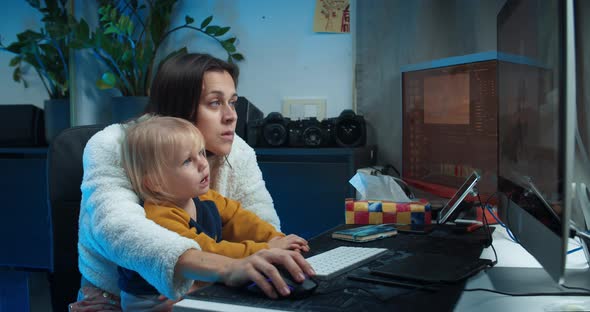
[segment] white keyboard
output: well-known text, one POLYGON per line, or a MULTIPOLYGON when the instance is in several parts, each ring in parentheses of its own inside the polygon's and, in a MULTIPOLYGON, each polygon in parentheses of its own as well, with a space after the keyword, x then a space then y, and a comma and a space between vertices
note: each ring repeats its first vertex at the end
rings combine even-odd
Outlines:
POLYGON ((316 278, 323 279, 329 279, 338 275, 341 273, 349 271, 359 266, 372 260, 386 252, 388 249, 383 248, 351 247, 341 246, 313 256, 306 259, 312 266, 316 273, 316 278))

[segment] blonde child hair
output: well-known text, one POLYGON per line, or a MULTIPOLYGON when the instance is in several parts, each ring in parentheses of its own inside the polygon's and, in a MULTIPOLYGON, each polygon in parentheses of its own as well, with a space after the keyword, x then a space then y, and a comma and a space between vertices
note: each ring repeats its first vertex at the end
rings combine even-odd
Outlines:
POLYGON ((198 129, 191 123, 181 118, 150 115, 144 115, 134 123, 127 127, 122 149, 122 165, 131 182, 134 190, 142 200, 160 204, 170 201, 171 195, 164 191, 161 186, 166 182, 163 173, 174 165, 173 160, 178 151, 178 147, 188 142, 191 148, 197 147, 199 150, 204 148, 204 138, 198 129))

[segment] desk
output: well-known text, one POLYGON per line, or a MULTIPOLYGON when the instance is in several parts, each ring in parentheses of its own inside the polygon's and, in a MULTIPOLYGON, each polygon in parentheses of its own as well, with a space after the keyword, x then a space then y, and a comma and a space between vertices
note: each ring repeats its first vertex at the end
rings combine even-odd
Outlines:
MULTIPOLYGON (((583 310, 590 310, 590 297, 566 297, 562 296, 524 297, 514 297, 496 294, 488 292, 476 291, 478 292, 464 292, 457 298, 452 298, 454 304, 446 307, 438 305, 433 309, 434 297, 414 295, 414 300, 422 298, 428 299, 408 305, 413 300, 400 300, 396 298, 389 303, 376 307, 370 303, 360 308, 343 309, 339 307, 314 306, 310 308, 304 299, 292 308, 311 311, 338 311, 343 310, 380 311, 385 309, 394 311, 417 310, 435 310, 476 311, 480 312, 495 311, 554 311, 563 310, 569 304, 573 307, 577 307, 583 310)), ((482 288, 499 290, 514 293, 535 292, 560 292, 564 290, 557 286, 535 260, 523 248, 509 240, 505 230, 496 225, 496 230, 493 235, 499 261, 497 266, 487 271, 483 271, 468 279, 466 283, 455 286, 464 289, 482 288)), ((211 311, 265 311, 260 307, 248 307, 199 301, 203 298, 190 297, 176 304, 174 311, 199 311, 207 308, 211 311)), ((588 284, 590 280, 589 274, 583 253, 579 252, 568 256, 568 269, 565 284, 582 282, 588 284)), ((316 244, 323 246, 328 239, 325 234, 309 241, 313 248, 316 244)), ((488 258, 491 253, 491 248, 482 251, 482 258, 488 258)), ((375 245, 388 244, 386 240, 380 242, 370 243, 375 245)), ((345 294, 353 297, 360 294, 350 292, 345 294)), ((261 306, 269 300, 260 299, 261 306)), ((293 310, 284 307, 277 310, 293 310)), ((272 311, 276 311, 278 307, 273 307, 272 311)), ((395 239, 403 237, 398 235, 395 239)), ((372 290, 379 287, 375 285, 372 290)), ((237 296, 242 295, 236 291, 237 296)), ((457 237, 448 236, 452 239, 457 237)))
MULTIPOLYGON (((559 287, 541 267, 539 263, 522 247, 510 239, 505 229, 495 224, 496 230, 493 235, 494 245, 498 254, 498 264, 493 268, 485 272, 481 272, 468 280, 464 289, 472 289, 476 288, 491 289, 512 293, 521 293, 544 292, 553 293, 564 292, 563 288, 559 287)), ((566 304, 578 305, 584 311, 590 311, 590 297, 539 296, 531 297, 514 297, 486 292, 478 291, 476 292, 464 292, 456 306, 455 311, 473 311, 484 312, 501 311, 505 312, 512 311, 563 311, 566 304)), ((587 261, 583 252, 579 251, 568 255, 567 259, 565 285, 589 288, 590 280, 587 261)), ((489 258, 493 257, 490 247, 482 252, 482 258, 489 258)), ((570 249, 576 246, 570 245, 570 249)))
MULTIPOLYGON (((204 303, 196 300, 217 300, 234 303, 233 307, 238 311, 244 308, 236 305, 246 305, 251 307, 283 310, 314 311, 380 311, 385 310, 408 311, 417 311, 432 310, 434 306, 438 310, 452 310, 459 299, 465 282, 448 285, 435 292, 380 285, 349 280, 345 274, 327 281, 321 281, 317 290, 312 296, 304 300, 273 300, 255 296, 247 292, 242 288, 231 288, 220 285, 216 285, 197 291, 175 306, 174 311, 195 311, 199 309, 204 309, 204 303)), ((486 236, 483 230, 468 234, 454 234, 447 226, 441 226, 428 235, 399 233, 396 237, 362 244, 367 247, 385 247, 391 249, 388 254, 368 264, 350 272, 366 271, 370 268, 404 256, 409 253, 431 249, 434 244, 442 244, 452 253, 476 259, 480 256, 486 236)), ((340 246, 360 246, 357 244, 330 239, 330 231, 309 240, 312 251, 309 256, 340 246)), ((220 308, 225 311, 229 306, 220 308)))

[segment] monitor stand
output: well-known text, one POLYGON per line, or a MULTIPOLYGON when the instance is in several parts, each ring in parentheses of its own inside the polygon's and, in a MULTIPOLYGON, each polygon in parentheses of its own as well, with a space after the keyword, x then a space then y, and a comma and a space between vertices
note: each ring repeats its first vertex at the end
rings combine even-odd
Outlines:
MULTIPOLYGON (((487 275, 495 290, 510 293, 560 292, 564 292, 581 291, 561 287, 543 268, 537 267, 495 267, 487 270, 487 275)), ((563 285, 570 287, 584 288, 590 291, 590 264, 588 254, 588 246, 590 246, 590 235, 578 232, 578 236, 581 240, 583 251, 578 251, 579 253, 583 252, 585 260, 589 265, 583 268, 583 259, 571 257, 570 261, 566 261, 566 267, 563 285)))
MULTIPOLYGON (((495 290, 504 292, 517 294, 528 293, 551 292, 568 292, 581 291, 564 288, 557 284, 543 268, 527 268, 505 267, 494 267, 486 272, 495 290)), ((590 289, 590 269, 566 269, 564 285, 570 287, 578 287, 590 289)))

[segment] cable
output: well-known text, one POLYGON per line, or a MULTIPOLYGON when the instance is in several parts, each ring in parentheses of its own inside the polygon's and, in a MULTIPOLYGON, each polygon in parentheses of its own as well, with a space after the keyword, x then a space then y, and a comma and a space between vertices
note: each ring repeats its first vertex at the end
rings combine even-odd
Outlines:
MULTIPOLYGON (((515 242, 520 244, 520 243, 507 226, 506 224, 502 223, 494 213, 490 206, 488 202, 494 195, 498 193, 499 192, 497 192, 488 197, 488 198, 485 205, 485 209, 489 212, 498 224, 505 229, 509 237, 515 242)), ((583 249, 583 247, 579 246, 581 247, 578 247, 568 251, 567 254, 571 254, 575 252, 579 251, 583 249)), ((485 212, 484 215, 485 217, 485 212)))
MULTIPOLYGON (((490 213, 498 224, 505 229, 509 237, 515 242, 520 244, 520 243, 510 230, 507 225, 508 223, 508 213, 506 213, 506 219, 507 217, 506 223, 504 223, 500 220, 498 218, 490 207, 489 202, 494 196, 500 193, 501 192, 496 192, 494 193, 488 197, 484 205, 486 208, 490 213)), ((508 201, 512 200, 510 196, 508 201)))
POLYGON ((575 248, 571 250, 567 251, 567 254, 571 254, 575 252, 579 251, 583 249, 584 248, 580 246, 580 247, 575 248))
MULTIPOLYGON (((464 289, 463 292, 482 291, 489 292, 503 295, 516 297, 535 296, 590 296, 590 292, 544 292, 522 293, 509 293, 490 289, 478 288, 474 288, 472 289, 464 289)), ((569 288, 575 289, 572 287, 566 287, 569 288)))
POLYGON ((486 204, 486 208, 490 213, 495 220, 500 226, 504 228, 509 236, 514 242, 519 243, 515 236, 512 233, 506 225, 507 224, 502 223, 502 221, 498 219, 494 212, 489 205, 486 204))
POLYGON ((585 288, 581 287, 578 287, 568 286, 564 284, 561 285, 561 286, 567 289, 576 290, 580 290, 590 293, 590 289, 585 288))
MULTIPOLYGON (((489 224, 487 220, 486 214, 486 210, 482 204, 481 197, 479 193, 477 194, 480 206, 482 210, 482 219, 483 225, 488 235, 488 241, 485 245, 491 247, 494 254, 495 260, 490 264, 490 268, 496 265, 498 261, 498 258, 497 253, 494 246, 493 245, 493 240, 492 235, 489 224)), ((488 199, 488 201, 491 197, 491 195, 488 199)))

